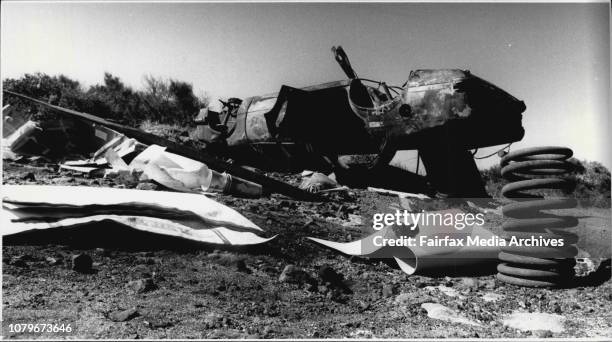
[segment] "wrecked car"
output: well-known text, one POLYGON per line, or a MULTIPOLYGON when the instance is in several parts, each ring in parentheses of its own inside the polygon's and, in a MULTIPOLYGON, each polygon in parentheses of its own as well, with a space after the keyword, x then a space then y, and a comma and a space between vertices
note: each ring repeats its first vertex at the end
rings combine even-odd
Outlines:
MULTIPOLYGON (((165 146, 170 152, 198 161, 219 172, 228 172, 234 176, 263 186, 266 193, 271 191, 302 199, 321 199, 308 192, 243 166, 250 166, 269 171, 293 171, 311 170, 334 175, 337 183, 351 187, 373 187, 440 197, 489 198, 470 150, 515 142, 523 138, 522 115, 526 108, 525 104, 506 92, 466 70, 452 69, 429 70, 425 69, 411 71, 406 82, 400 86, 388 85, 384 82, 358 77, 343 49, 338 47, 332 49, 336 60, 347 75, 347 79, 301 88, 282 85, 278 93, 241 99, 230 98, 219 113, 205 108, 197 117, 195 137, 207 143, 203 150, 186 146, 132 127, 120 125, 90 114, 60 107, 25 95, 4 90, 8 94, 48 108, 87 124, 87 129, 76 129, 80 132, 98 132, 97 127, 110 128, 144 144, 165 146), (423 163, 426 175, 391 166, 390 162, 399 150, 418 150, 418 163, 423 163), (365 155, 376 156, 360 163, 350 163, 341 157, 347 155, 365 155)), ((24 142, 3 136, 13 148, 24 142)), ((94 151, 107 140, 105 136, 95 145, 94 151)))
POLYGON ((403 191, 431 192, 460 197, 487 197, 480 175, 469 150, 515 142, 523 138, 522 115, 526 108, 524 103, 501 89, 466 70, 452 69, 423 69, 411 71, 406 82, 401 86, 390 86, 385 83, 357 77, 342 47, 332 48, 336 59, 349 79, 300 88, 283 85, 278 93, 250 97, 225 105, 221 113, 205 110, 198 116, 198 124, 205 126, 198 137, 208 143, 212 152, 232 159, 240 163, 270 170, 287 170, 300 171, 304 169, 334 172, 342 183, 354 186, 367 185, 398 188, 397 177, 403 177, 403 191), (404 170, 395 170, 388 165, 397 150, 417 150, 427 174, 426 179, 404 170), (338 160, 339 155, 376 154, 374 161, 364 167, 353 168, 338 160))

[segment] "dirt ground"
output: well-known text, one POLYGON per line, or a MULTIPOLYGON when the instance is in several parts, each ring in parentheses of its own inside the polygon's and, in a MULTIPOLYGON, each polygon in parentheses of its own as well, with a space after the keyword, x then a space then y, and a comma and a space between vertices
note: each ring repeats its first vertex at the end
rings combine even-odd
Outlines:
MULTIPOLYGON (((409 276, 382 260, 365 260, 344 256, 308 241, 305 237, 310 236, 337 241, 350 241, 359 238, 369 224, 368 219, 375 212, 388 212, 397 199, 361 190, 352 190, 347 193, 330 195, 330 201, 318 203, 298 202, 276 195, 260 199, 240 199, 218 194, 216 199, 237 210, 264 229, 267 237, 278 234, 277 238, 261 246, 225 249, 139 232, 109 223, 62 230, 28 233, 3 239, 2 289, 3 337, 8 338, 161 338, 396 338, 588 337, 612 338, 612 285, 609 268, 590 273, 580 279, 575 287, 560 289, 537 289, 512 286, 497 281, 492 270, 482 268, 483 275, 472 277, 435 277, 409 276), (501 320, 515 311, 548 313, 563 316, 563 331, 523 331, 505 326, 501 320), (10 333, 8 323, 71 323, 71 333, 10 333), (478 325, 454 323, 428 317, 422 303, 440 303, 478 325), (93 271, 84 273, 73 271, 71 258, 83 253, 93 260, 93 271), (346 225, 351 215, 361 215, 364 224, 355 226, 346 225), (287 265, 295 265, 290 277, 280 277, 287 265), (504 296, 498 301, 485 301, 491 294, 504 296)), ((2 181, 6 184, 49 184, 122 187, 112 181, 59 171, 55 164, 4 162, 2 181)), ((588 212, 599 229, 609 229, 610 208, 588 212)), ((582 276, 598 266, 580 262, 576 268, 582 276)), ((295 183, 296 175, 274 175, 295 183)))

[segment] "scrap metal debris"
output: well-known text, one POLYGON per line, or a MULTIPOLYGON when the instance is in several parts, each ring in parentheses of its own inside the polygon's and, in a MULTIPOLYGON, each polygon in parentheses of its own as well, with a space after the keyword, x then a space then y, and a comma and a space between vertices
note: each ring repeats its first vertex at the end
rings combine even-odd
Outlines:
POLYGON ((486 302, 496 302, 505 298, 503 295, 491 292, 490 292, 483 294, 482 299, 486 302))
POLYGON ((424 194, 411 193, 395 191, 394 190, 382 189, 372 187, 368 187, 367 190, 370 191, 382 194, 397 196, 400 198, 414 198, 423 200, 424 199, 429 199, 432 198, 424 194))
POLYGON ((243 98, 232 106, 224 104, 223 111, 203 110, 195 120, 200 132, 198 136, 221 155, 240 163, 272 171, 313 170, 326 174, 335 173, 338 182, 346 186, 364 188, 369 186, 407 192, 441 194, 458 197, 486 197, 486 191, 470 149, 511 143, 520 140, 524 134, 521 122, 525 104, 499 88, 465 70, 451 69, 429 70, 412 70, 403 86, 388 85, 384 82, 358 77, 341 46, 333 48, 334 57, 349 79, 299 88, 283 84, 277 93, 243 98), (390 164, 397 151, 418 151, 416 172, 390 164), (346 155, 362 156, 369 155, 375 158, 357 165, 348 165, 341 160, 346 155), (425 172, 419 170, 421 162, 425 172))
POLYGON ((18 154, 23 153, 23 148, 28 142, 32 141, 37 142, 33 134, 33 133, 42 129, 33 121, 29 120, 21 126, 16 129, 5 137, 4 136, 2 141, 3 151, 3 159, 9 159, 16 160, 18 154))
MULTIPOLYGON (((206 164, 165 151, 166 147, 154 145, 148 146, 113 129, 93 123, 90 137, 90 145, 97 148, 88 159, 66 161, 60 164, 60 169, 83 173, 92 176, 101 176, 112 178, 117 182, 128 184, 136 184, 141 181, 153 180, 170 189, 186 192, 224 192, 234 195, 249 197, 260 197, 263 191, 261 185, 209 169, 206 164)), ((17 159, 16 155, 37 153, 34 151, 25 151, 22 147, 30 140, 36 140, 32 133, 45 131, 35 122, 28 120, 19 127, 8 131, 2 143, 6 158, 17 159)))
POLYGON ((226 173, 220 173, 209 168, 203 163, 189 159, 173 153, 167 152, 165 146, 151 145, 133 159, 129 165, 112 150, 105 152, 105 157, 112 167, 104 176, 122 179, 126 182, 135 182, 152 180, 170 189, 183 192, 198 193, 221 192, 246 197, 258 197, 262 195, 262 187, 257 184, 233 177, 226 173))
POLYGON ((205 164, 210 168, 219 172, 226 172, 236 178, 240 178, 262 186, 268 192, 275 192, 298 199, 307 200, 320 200, 320 196, 303 190, 294 186, 240 166, 215 157, 204 151, 198 150, 141 130, 136 128, 126 126, 103 119, 94 115, 60 107, 25 95, 5 90, 2 92, 26 100, 57 112, 82 123, 86 123, 90 126, 95 125, 99 125, 125 135, 147 145, 157 145, 166 147, 167 151, 205 164))
POLYGON ((436 303, 424 303, 420 306, 427 311, 428 317, 453 323, 457 323, 470 325, 477 326, 481 326, 481 324, 467 318, 461 315, 455 311, 443 305, 436 303))
MULTIPOLYGON (((490 231, 477 225, 467 226, 462 230, 458 231, 453 226, 438 225, 433 224, 420 226, 413 231, 406 229, 399 230, 394 226, 387 226, 361 239, 350 242, 336 242, 308 236, 308 239, 347 255, 368 258, 393 258, 403 272, 410 275, 415 274, 426 274, 437 271, 464 267, 484 265, 493 262, 500 250, 499 246, 478 246, 466 244, 465 246, 432 246, 425 244, 415 243, 414 246, 381 244, 382 239, 406 242, 410 238, 420 241, 421 236, 441 239, 450 238, 450 240, 489 239, 497 236, 490 231)), ((438 212, 443 213, 460 213, 460 210, 452 209, 438 212)))
POLYGON ((306 190, 310 192, 319 192, 323 190, 327 190, 337 188, 338 184, 333 174, 329 176, 319 172, 309 171, 303 171, 302 174, 302 181, 299 188, 306 190))
POLYGON ((174 236, 206 243, 226 245, 247 245, 264 243, 274 238, 265 238, 258 236, 264 231, 237 211, 204 196, 173 192, 105 188, 27 185, 4 185, 2 191, 2 236, 11 235, 35 229, 45 229, 74 226, 97 221, 111 220, 133 228, 153 233, 174 236))

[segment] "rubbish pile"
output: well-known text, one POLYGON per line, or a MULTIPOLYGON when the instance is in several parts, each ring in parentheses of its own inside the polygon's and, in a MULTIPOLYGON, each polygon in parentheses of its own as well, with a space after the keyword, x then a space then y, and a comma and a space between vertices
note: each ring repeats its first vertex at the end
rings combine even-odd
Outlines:
MULTIPOLYGON (((31 185, 25 186, 3 186, 2 212, 3 235, 17 234, 28 230, 75 226, 97 221, 110 220, 139 230, 220 245, 247 245, 264 243, 273 239, 258 236, 263 230, 234 210, 205 196, 220 193, 236 197, 258 198, 273 192, 300 200, 320 200, 325 193, 347 192, 351 189, 342 181, 351 178, 345 167, 336 168, 334 173, 304 171, 298 187, 246 168, 140 130, 113 123, 89 114, 76 112, 17 94, 10 93, 69 115, 54 123, 33 121, 30 117, 18 113, 8 106, 3 109, 4 125, 2 142, 3 158, 13 160, 31 156, 53 157, 64 153, 59 169, 86 175, 91 178, 105 178, 131 189, 144 182, 157 184, 170 191, 31 185)), ((386 221, 382 228, 352 242, 337 242, 309 236, 311 241, 350 256, 393 259, 406 274, 424 274, 450 268, 471 267, 497 262, 502 238, 481 226, 470 223, 458 230, 451 224, 421 224, 415 220, 405 223, 418 229, 398 231, 394 225, 386 221), (423 240, 456 242, 457 245, 423 244, 423 240), (483 241, 483 245, 466 243, 467 241, 483 241), (393 243, 376 243, 385 240, 393 243), (412 240, 412 245, 403 243, 412 240)), ((404 210, 414 212, 408 203, 412 200, 430 200, 428 195, 367 186, 367 192, 391 196, 398 199, 404 210)), ((390 169, 379 166, 351 174, 354 178, 380 178, 373 185, 385 185, 400 175, 390 169)), ((362 217, 347 211, 346 220, 332 221, 345 228, 365 227, 362 217)), ((429 210, 429 214, 467 217, 466 211, 458 209, 429 210)), ((467 206, 484 214, 500 215, 499 209, 486 210, 468 201, 467 206)))
MULTIPOLYGON (((110 220, 137 229, 164 235, 170 235, 212 244, 243 245, 263 243, 273 238, 263 238, 257 235, 263 232, 260 228, 234 210, 202 195, 221 192, 244 197, 258 197, 262 195, 262 186, 233 176, 228 173, 212 170, 206 164, 167 151, 165 147, 153 144, 149 146, 103 125, 93 124, 76 119, 68 119, 71 128, 78 126, 89 132, 87 144, 80 144, 80 148, 61 151, 57 145, 46 147, 45 142, 54 139, 55 125, 47 123, 43 125, 15 112, 8 106, 2 110, 5 123, 2 144, 4 159, 17 160, 34 156, 46 156, 50 159, 63 152, 69 155, 77 153, 84 154, 93 149, 89 158, 64 161, 59 164, 59 169, 84 174, 94 178, 112 178, 115 183, 129 185, 152 181, 177 192, 83 187, 28 185, 3 185, 2 198, 3 235, 9 235, 35 229, 43 229, 81 225, 97 221, 110 220)), ((63 130, 64 140, 74 139, 80 143, 86 134, 63 130)))
MULTIPOLYGON (((93 124, 90 145, 98 148, 86 159, 65 161, 59 165, 61 169, 87 174, 91 176, 112 178, 119 182, 128 184, 152 180, 170 189, 183 192, 222 192, 249 197, 259 197, 262 193, 262 187, 258 184, 233 177, 227 173, 220 173, 209 168, 203 163, 166 151, 165 147, 154 145, 148 146, 107 127, 93 124)), ((15 159, 21 155, 36 155, 40 150, 26 145, 31 141, 36 142, 47 133, 47 128, 43 129, 34 121, 28 120, 20 126, 8 131, 3 141, 4 159, 15 159)), ((37 148, 42 146, 37 143, 37 148)))
MULTIPOLYGON (((25 186, 5 186, 3 193, 3 218, 6 228, 2 234, 8 235, 34 229, 44 229, 80 225, 96 221, 111 220, 136 229, 167 235, 171 235, 207 243, 238 245, 263 243, 270 240, 256 235, 261 229, 232 209, 202 195, 220 192, 235 196, 256 198, 263 195, 263 187, 259 184, 241 179, 226 172, 219 172, 208 167, 205 163, 168 151, 167 147, 154 144, 146 144, 108 127, 94 123, 88 126, 91 140, 89 146, 93 149, 88 158, 62 161, 59 165, 60 169, 96 177, 110 178, 117 184, 124 184, 131 188, 141 182, 154 182, 176 192, 161 191, 147 192, 139 190, 35 185, 25 186)), ((311 240, 349 255, 369 257, 373 254, 390 253, 405 272, 411 274, 424 268, 426 258, 439 252, 392 248, 393 251, 372 246, 373 235, 392 235, 393 231, 387 228, 363 239, 344 244, 313 238, 311 240)), ((24 147, 24 142, 44 136, 45 130, 32 121, 24 120, 23 124, 7 132, 3 147, 14 156, 21 154, 30 155, 37 153, 24 147)), ((338 184, 334 174, 326 175, 320 172, 304 171, 299 188, 311 193, 345 191, 350 188, 338 184)), ((412 194, 370 187, 369 191, 407 198, 429 198, 421 194, 412 194)), ((363 223, 359 215, 352 215, 344 226, 359 226, 363 223)), ((463 249, 454 253, 474 252, 463 249)), ((474 234, 486 234, 475 229, 474 234)))
POLYGON ((52 159, 76 152, 83 153, 88 149, 90 144, 94 144, 99 140, 88 127, 85 123, 67 118, 62 117, 52 121, 46 120, 42 122, 34 119, 32 114, 23 112, 10 105, 6 105, 3 109, 2 155, 4 160, 18 160, 22 158, 35 156, 52 159), (89 137, 84 140, 85 135, 89 137))

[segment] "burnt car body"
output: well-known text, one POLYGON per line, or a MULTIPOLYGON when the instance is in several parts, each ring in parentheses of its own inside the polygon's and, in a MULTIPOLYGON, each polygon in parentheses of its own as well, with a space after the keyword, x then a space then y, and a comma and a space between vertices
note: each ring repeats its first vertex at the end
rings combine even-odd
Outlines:
POLYGON ((228 123, 218 135, 200 136, 212 145, 223 146, 217 150, 238 162, 269 170, 292 170, 313 169, 327 172, 344 168, 335 163, 338 155, 377 154, 379 158, 367 169, 386 168, 397 150, 417 149, 427 173, 427 181, 438 192, 465 197, 478 197, 486 195, 472 156, 468 150, 514 142, 522 139, 524 132, 521 122, 526 104, 499 88, 465 70, 451 69, 411 71, 407 81, 402 87, 389 87, 385 83, 357 78, 344 54, 341 65, 350 79, 312 86, 300 89, 283 85, 278 93, 245 98, 235 110, 225 110, 221 113, 201 113, 201 117, 209 115, 220 115, 220 120, 228 123))

